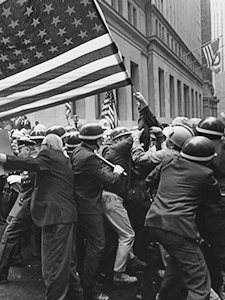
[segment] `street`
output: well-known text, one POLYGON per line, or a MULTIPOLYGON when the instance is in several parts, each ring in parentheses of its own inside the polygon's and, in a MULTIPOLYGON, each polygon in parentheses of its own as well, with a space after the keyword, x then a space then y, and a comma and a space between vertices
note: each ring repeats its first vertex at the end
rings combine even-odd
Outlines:
MULTIPOLYGON (((40 260, 32 256, 32 247, 28 246, 23 246, 22 250, 22 254, 24 259, 25 265, 24 267, 11 267, 9 277, 9 283, 0 285, 0 300, 43 300, 44 298, 45 290, 41 275, 41 267, 40 260)), ((112 284, 108 284, 102 287, 102 290, 110 296, 110 300, 130 300, 134 299, 153 300, 157 292, 161 279, 156 273, 157 269, 153 261, 152 266, 153 267, 149 266, 143 273, 135 273, 139 280, 137 284, 132 286, 124 287, 116 287, 112 284)))

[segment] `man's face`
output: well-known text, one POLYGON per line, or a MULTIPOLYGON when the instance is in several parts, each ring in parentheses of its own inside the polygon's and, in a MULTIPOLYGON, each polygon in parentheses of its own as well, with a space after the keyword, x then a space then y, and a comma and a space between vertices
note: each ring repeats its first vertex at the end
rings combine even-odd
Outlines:
POLYGON ((22 146, 18 148, 18 157, 22 158, 26 158, 30 155, 30 151, 29 147, 25 146, 22 146))

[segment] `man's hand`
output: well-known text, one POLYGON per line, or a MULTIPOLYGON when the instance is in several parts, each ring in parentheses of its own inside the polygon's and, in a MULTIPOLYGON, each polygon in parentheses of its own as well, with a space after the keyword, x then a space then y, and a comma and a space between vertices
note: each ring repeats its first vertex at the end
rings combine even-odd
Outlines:
POLYGON ((10 184, 17 183, 21 183, 21 180, 23 178, 19 175, 11 175, 7 177, 7 182, 10 184))
POLYGON ((141 108, 141 109, 147 106, 148 106, 148 104, 146 100, 143 95, 139 92, 135 92, 137 93, 133 93, 134 98, 137 100, 139 108, 141 108))
POLYGON ((141 139, 140 138, 144 130, 144 128, 140 130, 138 130, 138 129, 132 132, 131 137, 132 135, 133 140, 137 139, 141 139))
POLYGON ((123 173, 124 173, 124 168, 119 165, 115 165, 113 172, 114 173, 116 173, 120 175, 123 173))
POLYGON ((154 134, 157 135, 161 135, 162 133, 162 129, 161 128, 156 126, 152 126, 149 131, 149 132, 154 134))

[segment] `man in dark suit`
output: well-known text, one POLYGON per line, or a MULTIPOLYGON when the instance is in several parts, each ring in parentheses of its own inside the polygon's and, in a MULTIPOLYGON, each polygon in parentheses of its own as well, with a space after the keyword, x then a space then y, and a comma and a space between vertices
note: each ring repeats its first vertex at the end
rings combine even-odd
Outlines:
POLYGON ((42 228, 42 273, 46 288, 46 300, 57 300, 67 298, 83 300, 83 293, 76 269, 75 258, 75 241, 77 217, 77 210, 73 195, 73 173, 69 161, 64 155, 62 149, 62 140, 56 134, 49 134, 44 139, 42 143, 42 148, 39 154, 36 158, 28 158, 26 159, 0 154, 0 161, 5 162, 5 166, 9 169, 17 169, 37 172, 37 193, 35 198, 31 202, 31 215, 34 223, 42 228))

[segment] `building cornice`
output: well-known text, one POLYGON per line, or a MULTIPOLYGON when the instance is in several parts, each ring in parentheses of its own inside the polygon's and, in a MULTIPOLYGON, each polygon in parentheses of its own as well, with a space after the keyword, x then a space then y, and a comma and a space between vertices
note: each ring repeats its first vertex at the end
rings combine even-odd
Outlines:
POLYGON ((102 10, 107 20, 110 30, 112 30, 116 32, 121 36, 125 38, 131 42, 134 43, 140 48, 147 53, 147 50, 149 42, 146 36, 144 35, 137 29, 133 26, 121 15, 111 6, 108 3, 103 0, 99 0, 99 3, 102 10))
MULTIPOLYGON (((196 56, 191 53, 191 51, 180 37, 173 28, 170 24, 157 8, 153 3, 152 6, 152 14, 154 14, 157 18, 165 27, 168 31, 169 33, 179 44, 186 52, 186 53, 190 53, 187 55, 190 57, 192 57, 193 61, 194 61, 196 62, 194 63, 200 67, 203 65, 198 61, 196 60, 196 56)), ((198 46, 201 47, 201 46, 202 45, 198 46)))
POLYGON ((170 60, 172 59, 177 65, 177 68, 185 70, 192 78, 194 77, 197 82, 202 86, 203 84, 203 80, 198 76, 197 76, 195 72, 194 72, 189 68, 187 66, 178 56, 161 41, 158 36, 154 35, 148 38, 150 43, 149 46, 149 52, 155 52, 155 51, 163 58, 167 57, 169 61, 170 60), (166 55, 161 55, 160 52, 166 52, 166 55), (157 48, 159 49, 157 52, 157 48))

